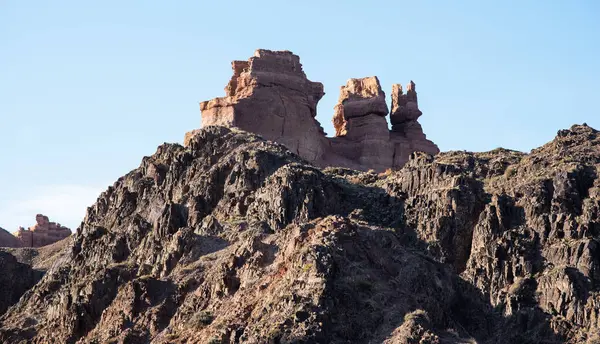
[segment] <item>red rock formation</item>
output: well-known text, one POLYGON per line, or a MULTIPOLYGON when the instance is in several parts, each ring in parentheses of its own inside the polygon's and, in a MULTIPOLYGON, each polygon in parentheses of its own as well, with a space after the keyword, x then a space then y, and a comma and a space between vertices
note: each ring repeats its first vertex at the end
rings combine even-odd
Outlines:
POLYGON ((392 88, 392 109, 390 114, 390 118, 392 126, 391 139, 394 143, 394 166, 403 166, 408 160, 411 153, 417 151, 425 152, 431 154, 435 154, 439 153, 439 148, 431 141, 427 139, 420 124, 417 120, 422 114, 418 107, 416 88, 414 82, 411 80, 407 87, 407 93, 403 94, 402 86, 398 84, 394 84, 392 88))
MULTIPOLYGON (((347 128, 354 119, 374 114, 384 117, 388 114, 388 108, 385 99, 385 94, 382 90, 378 78, 374 76, 360 79, 350 79, 345 86, 341 87, 340 96, 337 104, 334 109, 333 123, 336 130, 336 136, 343 136, 347 134, 347 128)), ((384 122, 387 130, 387 123, 384 122)))
POLYGON ((390 115, 392 126, 397 126, 409 121, 416 121, 422 114, 418 107, 417 95, 415 85, 412 80, 407 86, 407 94, 403 94, 403 90, 401 84, 394 84, 392 87, 392 109, 390 115))
POLYGON ((273 140, 283 144, 296 153, 311 161, 320 161, 328 145, 319 124, 315 119, 317 103, 324 94, 322 84, 308 80, 299 61, 299 57, 288 51, 278 51, 259 50, 247 61, 233 61, 232 66, 234 74, 225 89, 227 96, 200 103, 202 115, 202 126, 216 125, 231 126, 259 134, 269 140, 273 140))
MULTIPOLYGON (((386 118, 389 111, 377 76, 350 80, 341 89, 339 100, 334 109, 333 121, 337 137, 327 138, 319 122, 315 120, 317 103, 324 94, 322 84, 308 80, 302 69, 298 56, 288 51, 257 50, 249 60, 232 62, 233 75, 225 89, 226 96, 201 103, 202 126, 218 125, 237 128, 258 134, 269 140, 277 141, 307 160, 320 167, 332 166, 366 170, 373 169, 378 171, 400 167, 405 163, 412 152, 421 151, 435 155, 440 151, 433 142, 427 140, 417 119, 422 114, 418 108, 415 86, 411 81, 405 96, 400 85, 394 85, 392 92, 392 109, 390 118, 394 129, 390 132, 386 118)), ((188 144, 197 131, 186 133, 184 144, 188 144)))
POLYGON ((58 223, 50 222, 48 217, 41 214, 36 214, 36 224, 28 229, 27 230, 22 227, 21 226, 14 235, 20 242, 22 247, 40 247, 52 244, 66 238, 71 235, 71 231, 69 228, 62 226, 58 223))
POLYGON ((334 108, 333 124, 336 130, 336 138, 331 139, 332 148, 334 152, 359 164, 363 170, 369 169, 382 170, 392 167, 393 150, 395 146, 391 143, 386 117, 388 113, 388 109, 385 99, 385 94, 382 90, 377 76, 358 79, 350 79, 345 86, 341 87, 338 103, 334 108))

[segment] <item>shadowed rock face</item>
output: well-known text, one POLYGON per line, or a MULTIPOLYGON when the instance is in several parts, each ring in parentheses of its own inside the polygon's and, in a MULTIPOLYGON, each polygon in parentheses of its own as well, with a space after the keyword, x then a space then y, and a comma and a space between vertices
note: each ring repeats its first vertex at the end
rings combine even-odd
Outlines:
POLYGON ((7 231, 1 228, 0 229, 0 247, 21 247, 21 242, 13 235, 7 231))
POLYGON ((14 256, 1 250, 0 251, 0 315, 2 315, 8 308, 10 306, 18 301, 22 294, 31 288, 39 279, 39 278, 29 265, 19 263, 14 256))
POLYGON ((415 153, 400 171, 378 174, 338 168, 317 169, 281 145, 266 141, 257 135, 212 125, 191 136, 186 147, 167 143, 100 195, 96 203, 89 209, 81 226, 41 280, 0 318, 0 342, 133 343, 414 343, 419 341, 433 343, 595 343, 598 338, 600 201, 600 133, 586 126, 576 126, 560 132, 552 142, 527 154, 500 149, 483 153, 451 152, 435 155, 415 153))
MULTIPOLYGON (((308 80, 299 61, 299 57, 288 51, 257 50, 249 61, 232 61, 233 76, 226 88, 226 96, 201 103, 202 127, 215 125, 238 128, 261 135, 266 139, 278 142, 308 161, 320 167, 345 167, 354 169, 383 171, 389 168, 400 168, 407 160, 411 153, 418 151, 434 154, 439 152, 438 147, 426 138, 417 119, 421 113, 418 108, 414 82, 409 85, 407 94, 403 95, 400 85, 394 85, 392 96, 392 133, 388 129, 387 118, 389 111, 377 76, 351 80, 341 88, 339 100, 334 109, 333 121, 336 132, 336 138, 326 138, 321 125, 315 120, 317 103, 324 94, 322 84, 308 80)), ((189 142, 194 132, 187 133, 183 143, 189 142)))
POLYGON ((69 238, 41 248, 14 248, 0 247, 0 316, 12 305, 16 303, 23 294, 34 286, 42 277, 47 269, 53 265, 58 259, 62 250, 66 245, 69 238))

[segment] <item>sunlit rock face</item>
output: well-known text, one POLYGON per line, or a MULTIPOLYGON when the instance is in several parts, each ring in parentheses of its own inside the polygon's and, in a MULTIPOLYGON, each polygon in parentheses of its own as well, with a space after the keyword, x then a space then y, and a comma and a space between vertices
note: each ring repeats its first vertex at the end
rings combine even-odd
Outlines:
MULTIPOLYGON (((237 128, 261 135, 266 139, 278 142, 308 161, 320 167, 328 166, 380 171, 403 166, 413 152, 419 151, 435 155, 440 151, 435 144, 427 139, 417 119, 422 113, 418 108, 415 84, 411 81, 407 88, 407 94, 403 94, 401 85, 393 85, 391 114, 386 102, 378 77, 352 78, 341 88, 338 102, 334 109, 333 120, 335 137, 327 138, 320 124, 315 118, 317 103, 324 94, 323 84, 309 80, 303 70, 298 56, 288 51, 257 50, 249 60, 232 62, 233 75, 225 90, 226 96, 200 103, 203 127, 215 125, 237 128), (392 130, 388 130, 388 114, 392 123, 392 130)), ((186 133, 185 144, 189 142, 191 137, 196 131, 186 133)))

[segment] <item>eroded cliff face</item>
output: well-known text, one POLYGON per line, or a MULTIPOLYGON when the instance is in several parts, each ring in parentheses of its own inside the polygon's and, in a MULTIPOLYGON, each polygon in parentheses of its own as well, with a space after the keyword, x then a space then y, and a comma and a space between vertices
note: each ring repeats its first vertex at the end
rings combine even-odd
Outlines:
POLYGON ((298 56, 286 51, 257 50, 248 61, 232 61, 233 76, 225 89, 227 96, 200 103, 203 127, 217 125, 238 128, 261 135, 266 139, 275 141, 284 145, 293 152, 312 162, 323 162, 328 152, 328 145, 322 129, 315 118, 317 103, 324 94, 322 84, 308 80, 302 69, 298 56))
POLYGON ((281 145, 265 141, 260 136, 212 125, 189 137, 187 146, 166 144, 100 195, 70 243, 43 278, 0 318, 0 342, 15 343, 23 340, 35 343, 61 342, 176 343, 348 343, 471 343, 594 343, 598 338, 598 238, 600 227, 600 133, 584 125, 559 132, 555 140, 529 154, 499 149, 484 153, 450 152, 434 156, 415 152, 400 171, 378 174, 339 168, 317 169, 281 145))
MULTIPOLYGON (((319 122, 315 120, 317 104, 324 94, 322 84, 308 80, 303 70, 298 56, 288 51, 273 51, 260 49, 247 61, 232 61, 233 76, 225 89, 227 96, 200 103, 202 126, 216 125, 237 128, 258 134, 267 139, 283 144, 293 152, 319 167, 343 167, 366 171, 372 169, 376 171, 383 171, 389 168, 398 168, 404 165, 411 153, 417 151, 435 154, 439 152, 438 146, 427 139, 417 119, 422 114, 418 107, 415 85, 411 80, 406 96, 399 85, 394 85, 392 92, 392 113, 389 112, 384 93, 377 77, 350 79, 345 86, 341 87, 339 100, 334 109, 333 121, 337 137, 327 139, 319 122), (390 132, 386 118, 389 114, 393 126, 390 132)), ((185 136, 184 144, 188 142, 194 131, 185 136)))

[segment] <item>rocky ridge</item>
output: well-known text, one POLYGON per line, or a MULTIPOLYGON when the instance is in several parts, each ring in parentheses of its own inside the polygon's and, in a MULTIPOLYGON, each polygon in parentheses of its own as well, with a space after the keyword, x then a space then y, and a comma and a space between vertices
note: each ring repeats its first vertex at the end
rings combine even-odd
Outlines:
POLYGON ((5 230, 2 228, 0 228, 0 247, 21 247, 21 242, 13 235, 9 232, 5 230))
MULTIPOLYGON (((298 56, 288 51, 273 51, 260 49, 247 61, 232 61, 233 75, 225 89, 226 96, 199 103, 203 127, 214 125, 233 127, 258 134, 267 139, 283 144, 293 152, 319 167, 343 167, 361 170, 383 171, 389 168, 400 168, 407 160, 411 153, 418 151, 434 154, 439 152, 438 146, 427 139, 417 119, 422 114, 418 107, 415 85, 412 80, 407 89, 407 94, 403 94, 401 85, 394 85, 392 92, 392 109, 390 113, 377 76, 348 80, 346 86, 341 87, 339 100, 334 109, 333 121, 337 137, 327 138, 319 122, 315 119, 317 104, 324 94, 323 84, 309 80, 303 70, 298 56), (392 130, 388 130, 387 115, 392 121, 392 130)), ((194 132, 190 132, 185 136, 184 143, 189 141, 194 132)))
POLYGON ((415 152, 401 170, 379 174, 339 168, 317 169, 282 145, 269 142, 256 135, 222 127, 208 126, 191 136, 186 147, 167 143, 100 195, 67 247, 56 256, 45 277, 0 318, 0 342, 13 343, 24 341, 35 343, 348 343, 596 343, 599 337, 598 322, 600 199, 600 132, 584 125, 561 131, 553 141, 527 154, 501 149, 483 153, 449 152, 434 156, 415 152))

